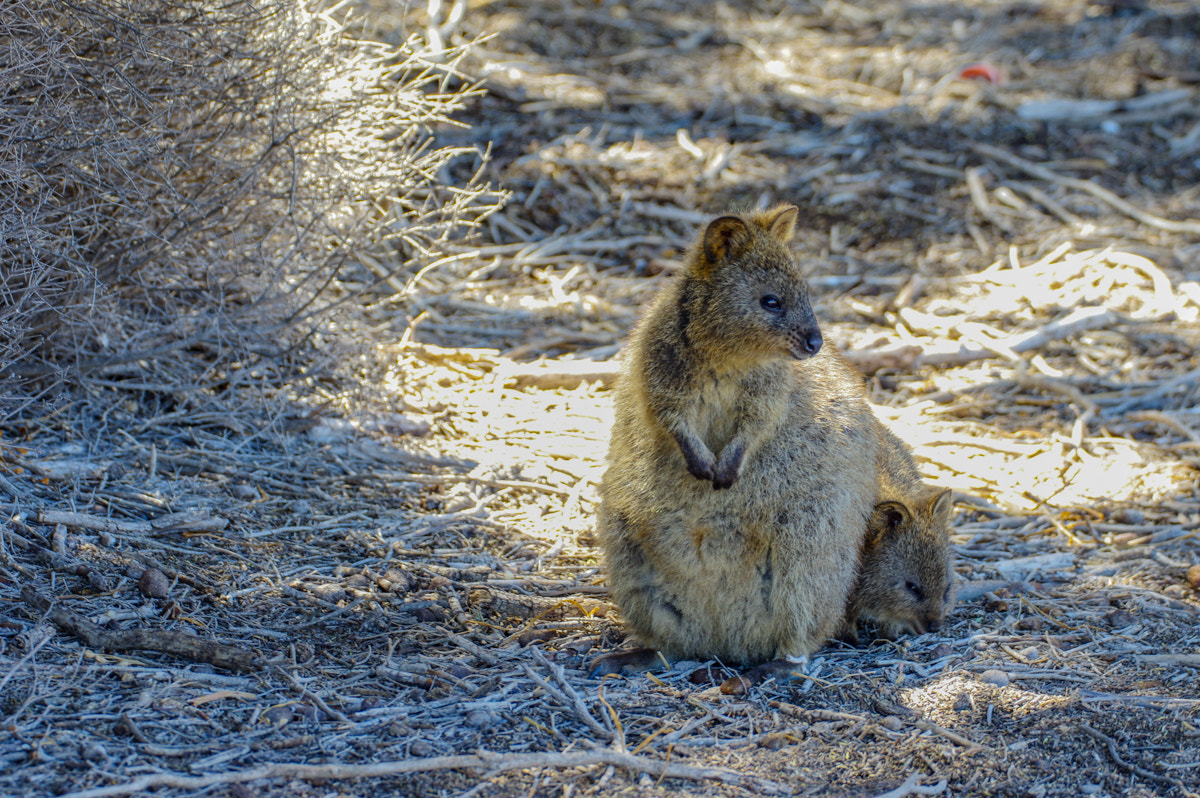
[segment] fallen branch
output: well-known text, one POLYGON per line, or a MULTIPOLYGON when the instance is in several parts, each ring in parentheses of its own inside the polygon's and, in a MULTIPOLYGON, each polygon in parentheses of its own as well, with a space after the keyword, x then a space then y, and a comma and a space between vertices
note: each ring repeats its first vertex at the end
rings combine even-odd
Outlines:
POLYGON ((1074 310, 1065 317, 1050 322, 1035 330, 1012 335, 993 342, 988 346, 952 341, 932 341, 926 344, 910 340, 870 350, 857 351, 849 350, 843 353, 860 370, 870 373, 887 367, 909 369, 927 365, 938 366, 956 366, 1010 352, 1017 353, 1039 349, 1051 341, 1063 339, 1082 332, 1111 325, 1119 318, 1115 312, 1103 307, 1085 307, 1074 310))
POLYGON ((945 791, 949 782, 944 778, 935 785, 923 786, 919 784, 920 774, 913 773, 898 787, 890 791, 878 795, 873 798, 904 798, 909 795, 938 795, 945 791))
POLYGON ((611 740, 616 736, 613 730, 595 719, 564 674, 562 666, 550 662, 542 653, 538 647, 534 646, 530 650, 543 666, 549 670, 561 686, 561 690, 542 678, 527 665, 523 665, 526 674, 551 695, 558 699, 563 705, 572 710, 579 719, 601 738, 611 740))
POLYGON ((486 664, 492 666, 499 664, 500 660, 496 655, 484 648, 466 638, 448 631, 445 632, 447 638, 456 645, 469 653, 486 664))
POLYGON ((558 620, 568 617, 603 617, 615 607, 609 602, 580 596, 568 598, 550 598, 526 595, 484 587, 470 589, 468 602, 475 609, 492 613, 522 618, 536 618, 540 620, 558 620))
POLYGON ((1162 665, 1172 665, 1188 667, 1200 667, 1200 654, 1191 654, 1182 653, 1178 654, 1162 654, 1138 655, 1135 657, 1136 661, 1144 663, 1162 665))
POLYGON ((997 147, 977 143, 970 146, 980 154, 1006 163, 1034 177, 1088 193, 1119 211, 1139 222, 1168 232, 1200 234, 1200 222, 1192 221, 1175 221, 1166 219, 1142 210, 1110 191, 1089 180, 1065 177, 1047 168, 1021 158, 997 147))
POLYGON ((297 494, 305 494, 301 480, 289 482, 260 474, 252 474, 246 471, 216 462, 210 458, 181 456, 155 451, 138 446, 140 455, 151 458, 153 466, 152 471, 156 471, 158 467, 167 466, 177 469, 181 474, 200 475, 206 474, 223 476, 297 494))
MULTIPOLYGON (((818 709, 807 709, 783 702, 773 700, 768 702, 770 706, 787 714, 810 722, 827 721, 837 721, 859 723, 875 723, 873 719, 862 715, 818 709)), ((920 729, 934 732, 967 749, 966 754, 982 750, 986 750, 986 746, 981 745, 924 719, 913 719, 908 721, 920 729)))
POLYGON ((816 722, 833 722, 870 723, 874 722, 871 718, 861 715, 830 710, 814 709, 807 709, 792 704, 770 699, 768 705, 791 716, 796 717, 811 723, 816 722))
POLYGON ((91 648, 114 652, 125 652, 139 650, 160 652, 236 671, 256 671, 259 661, 257 655, 243 649, 203 639, 181 631, 148 629, 106 630, 78 614, 54 605, 52 601, 28 586, 22 588, 22 600, 46 615, 59 630, 77 637, 91 648))
POLYGON ((1115 121, 1124 121, 1130 117, 1137 118, 1148 113, 1176 113, 1182 107, 1189 107, 1193 102, 1193 91, 1190 87, 1154 92, 1125 100, 1111 100, 1058 98, 1026 101, 1017 107, 1016 112, 1019 118, 1032 121, 1077 121, 1111 119, 1115 121))
POLYGON ((38 559, 55 570, 66 573, 86 578, 93 589, 103 593, 112 590, 112 584, 110 579, 84 562, 67 554, 54 551, 41 546, 34 542, 26 539, 12 530, 7 530, 6 537, 21 548, 30 553, 38 559))
POLYGON ((965 753, 972 753, 979 751, 987 750, 987 746, 982 745, 927 720, 919 719, 912 722, 920 729, 930 731, 941 736, 957 745, 967 749, 965 753))
POLYGON ((62 524, 71 528, 80 528, 116 534, 156 534, 199 532, 216 532, 225 529, 229 523, 225 518, 211 515, 206 511, 191 511, 167 514, 148 521, 129 521, 68 511, 47 510, 38 513, 38 522, 45 524, 62 524))
POLYGON ((1104 414, 1109 417, 1115 417, 1132 410, 1138 409, 1163 399, 1179 387, 1194 385, 1196 379, 1200 378, 1200 369, 1195 369, 1186 373, 1161 382, 1154 389, 1116 405, 1105 409, 1104 414))
POLYGON ((1086 702, 1128 703, 1140 706, 1193 707, 1200 705, 1200 699, 1189 699, 1163 696, 1131 695, 1105 693, 1088 690, 1081 690, 1080 695, 1081 699, 1086 702))
POLYGON ((714 781, 741 787, 757 793, 772 795, 787 794, 792 791, 784 784, 720 768, 692 767, 609 750, 563 753, 544 753, 505 755, 482 750, 475 755, 447 756, 352 765, 339 763, 314 765, 298 763, 278 763, 244 770, 196 776, 173 773, 157 773, 144 775, 125 783, 67 793, 61 798, 103 798, 143 793, 161 786, 197 792, 218 785, 238 784, 266 779, 311 780, 343 780, 387 777, 410 773, 444 770, 481 769, 491 774, 538 768, 573 768, 609 765, 662 777, 701 781, 714 781))
POLYGON ((1192 796, 1196 794, 1187 790, 1180 780, 1168 776, 1157 774, 1123 759, 1117 749, 1116 741, 1086 723, 1080 723, 1079 728, 1093 738, 1105 744, 1106 749, 1110 757, 1118 766, 1146 779, 1157 783, 1170 785, 1179 789, 1185 795, 1192 796))
POLYGON ((982 168, 973 166, 965 171, 965 178, 970 198, 981 216, 1002 232, 1011 235, 1013 231, 1013 227, 1001 217, 990 204, 982 179, 982 168))
POLYGON ((972 580, 961 582, 956 586, 955 593, 956 602, 969 603, 977 600, 989 593, 1014 584, 1012 580, 1006 579, 986 579, 984 580, 972 580))
POLYGON ((329 706, 321 697, 307 689, 291 674, 283 668, 276 666, 275 670, 286 678, 297 691, 305 698, 313 702, 319 710, 323 712, 329 717, 343 723, 353 725, 354 721, 338 710, 329 706))

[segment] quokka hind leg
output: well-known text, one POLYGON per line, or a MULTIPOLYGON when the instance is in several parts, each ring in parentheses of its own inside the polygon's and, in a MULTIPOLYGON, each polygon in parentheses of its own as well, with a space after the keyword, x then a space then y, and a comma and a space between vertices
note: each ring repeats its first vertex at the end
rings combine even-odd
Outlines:
POLYGON ((789 681, 804 676, 808 660, 807 655, 796 658, 784 658, 769 661, 753 667, 726 680, 720 687, 722 693, 728 695, 743 695, 752 688, 773 678, 778 681, 789 681))
POLYGON ((657 649, 642 647, 603 654, 593 659, 589 665, 589 678, 595 678, 613 674, 642 672, 655 669, 658 667, 669 668, 669 664, 663 655, 657 649))

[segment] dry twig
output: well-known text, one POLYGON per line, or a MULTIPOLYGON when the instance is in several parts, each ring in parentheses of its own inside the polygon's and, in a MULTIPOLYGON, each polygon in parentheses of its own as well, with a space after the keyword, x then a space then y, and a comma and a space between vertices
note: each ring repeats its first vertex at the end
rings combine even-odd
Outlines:
POLYGON ((1168 220, 1140 209, 1108 190, 1089 180, 1065 177, 1045 167, 1035 164, 998 147, 976 142, 971 145, 972 149, 981 154, 1003 162, 1019 169, 1034 177, 1088 193, 1135 220, 1152 227, 1170 232, 1200 234, 1200 222, 1168 220))
POLYGON ((948 785, 948 780, 942 779, 937 784, 921 786, 920 782, 921 774, 913 773, 898 787, 885 793, 878 794, 875 798, 904 798, 909 795, 938 795, 944 792, 948 785))
POLYGON ((196 791, 220 785, 238 784, 267 779, 342 780, 384 777, 412 773, 456 769, 484 769, 491 774, 539 768, 570 769, 609 765, 666 778, 676 778, 697 781, 716 781, 768 795, 790 794, 789 788, 780 783, 719 768, 702 768, 657 761, 650 758, 608 750, 569 753, 501 754, 481 750, 474 755, 378 762, 360 765, 340 764, 312 765, 297 763, 275 763, 251 769, 199 776, 164 773, 141 776, 126 783, 66 793, 62 798, 101 798, 135 794, 162 787, 196 791))
POLYGON ((21 592, 22 599, 33 608, 43 613, 62 631, 77 637, 90 647, 106 651, 125 652, 139 650, 155 651, 232 670, 245 672, 257 670, 261 659, 255 654, 244 649, 203 639, 181 631, 146 629, 105 630, 78 614, 54 605, 51 600, 39 594, 32 587, 24 587, 21 592))
POLYGON ((1180 789, 1183 794, 1190 797, 1197 794, 1192 791, 1188 790, 1185 784, 1178 779, 1173 777, 1155 773, 1125 760, 1120 754, 1117 748, 1116 741, 1086 723, 1080 723, 1079 728, 1090 736, 1104 744, 1107 752, 1112 760, 1120 767, 1141 777, 1160 784, 1170 785, 1180 789))

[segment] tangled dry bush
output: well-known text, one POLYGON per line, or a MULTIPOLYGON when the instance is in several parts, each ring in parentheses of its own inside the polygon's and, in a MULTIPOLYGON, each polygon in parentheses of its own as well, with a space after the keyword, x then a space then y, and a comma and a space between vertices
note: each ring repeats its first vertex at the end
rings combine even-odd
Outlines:
POLYGON ((46 389, 67 380, 102 386, 166 389, 223 388, 274 372, 263 363, 287 362, 337 309, 341 325, 354 298, 394 292, 394 270, 419 268, 486 214, 496 197, 471 177, 451 183, 448 163, 475 150, 435 147, 431 137, 472 91, 451 65, 456 53, 443 53, 439 64, 425 59, 415 38, 395 49, 354 39, 342 21, 304 0, 85 0, 79 3, 20 0, 0 17, 0 38, 7 54, 0 66, 0 391, 46 389))

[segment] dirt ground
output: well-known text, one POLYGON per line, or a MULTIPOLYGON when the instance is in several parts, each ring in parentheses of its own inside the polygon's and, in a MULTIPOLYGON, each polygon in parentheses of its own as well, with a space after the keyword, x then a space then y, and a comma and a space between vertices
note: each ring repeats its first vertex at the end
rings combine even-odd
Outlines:
MULTIPOLYGON (((488 147, 484 174, 512 195, 477 238, 380 299, 376 343, 340 374, 298 381, 294 394, 202 414, 153 391, 90 391, 51 416, 14 419, 0 433, 0 795, 410 796, 825 795, 1180 796, 1200 794, 1200 389, 1200 7, 1191 2, 720 2, 469 2, 460 22, 448 2, 432 20, 450 42, 488 34, 458 65, 486 82, 457 127, 439 131, 439 142, 488 147), (623 642, 617 610, 609 603, 592 527, 620 341, 705 220, 729 206, 784 201, 802 209, 797 239, 824 332, 862 367, 880 414, 913 448, 928 480, 955 490, 954 543, 960 600, 940 633, 820 651, 797 680, 725 697, 719 663, 678 663, 658 673, 592 680, 585 663, 623 642)), ((370 35, 393 40, 426 28, 424 13, 404 21, 382 0, 361 0, 370 35)))

